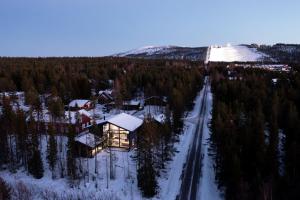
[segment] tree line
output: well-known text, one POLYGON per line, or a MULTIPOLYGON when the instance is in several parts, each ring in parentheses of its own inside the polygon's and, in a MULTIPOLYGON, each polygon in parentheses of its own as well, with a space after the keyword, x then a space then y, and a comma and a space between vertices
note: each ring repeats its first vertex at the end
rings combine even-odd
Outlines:
POLYGON ((216 174, 216 179, 219 186, 224 191, 225 199, 300 199, 300 136, 299 132, 300 124, 300 76, 296 66, 294 71, 290 73, 280 73, 267 71, 256 69, 232 69, 219 66, 214 68, 211 72, 213 99, 213 106, 211 128, 211 139, 212 153, 214 158, 216 174), (228 79, 229 73, 234 74, 235 79, 228 79))

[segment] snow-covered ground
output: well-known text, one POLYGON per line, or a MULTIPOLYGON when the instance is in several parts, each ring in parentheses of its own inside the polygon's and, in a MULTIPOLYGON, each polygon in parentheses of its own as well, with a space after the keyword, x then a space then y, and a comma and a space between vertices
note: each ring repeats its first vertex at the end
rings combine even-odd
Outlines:
MULTIPOLYGON (((83 174, 78 183, 76 183, 74 187, 71 187, 67 179, 59 177, 60 171, 58 166, 56 170, 56 178, 52 180, 52 173, 49 169, 46 159, 47 137, 42 137, 42 155, 44 167, 44 177, 41 179, 36 179, 29 175, 23 170, 21 169, 14 174, 7 171, 1 171, 0 176, 14 188, 21 184, 25 185, 30 194, 30 199, 35 200, 43 199, 46 195, 49 199, 53 199, 50 197, 57 197, 60 199, 93 199, 91 200, 106 199, 142 199, 141 194, 137 187, 136 172, 136 165, 134 160, 132 159, 134 151, 127 152, 114 149, 111 151, 112 159, 112 170, 114 178, 110 179, 110 155, 109 150, 105 150, 98 154, 96 159, 94 158, 77 158, 77 165, 83 174), (95 171, 95 166, 97 166, 97 174, 95 171)), ((65 159, 66 161, 67 138, 63 136, 58 136, 57 139, 58 148, 62 143, 62 160, 65 162, 62 164, 66 166, 65 159)), ((19 199, 17 195, 14 199, 19 199)))
POLYGON ((204 122, 201 150, 203 158, 202 161, 202 168, 201 170, 202 174, 201 179, 199 184, 198 195, 197 199, 210 200, 220 200, 222 199, 221 195, 221 191, 219 190, 215 181, 215 173, 213 165, 213 160, 211 156, 209 154, 209 141, 208 141, 210 136, 209 123, 212 117, 211 115, 212 105, 212 94, 209 85, 208 90, 210 92, 208 92, 206 104, 206 112, 204 122))
POLYGON ((209 48, 210 52, 209 53, 209 58, 208 58, 210 62, 232 62, 236 61, 243 62, 252 62, 261 61, 266 55, 257 51, 255 48, 250 48, 246 46, 240 45, 233 46, 229 45, 225 46, 212 46, 209 48))
POLYGON ((184 131, 182 135, 180 135, 179 142, 175 144, 175 148, 177 149, 177 153, 174 155, 173 160, 168 163, 166 173, 161 176, 158 180, 160 188, 160 193, 155 199, 171 200, 175 199, 179 192, 181 184, 181 178, 183 166, 185 163, 186 159, 189 149, 190 145, 192 142, 196 126, 196 119, 199 113, 203 91, 203 89, 197 96, 193 110, 188 114, 184 121, 184 131))

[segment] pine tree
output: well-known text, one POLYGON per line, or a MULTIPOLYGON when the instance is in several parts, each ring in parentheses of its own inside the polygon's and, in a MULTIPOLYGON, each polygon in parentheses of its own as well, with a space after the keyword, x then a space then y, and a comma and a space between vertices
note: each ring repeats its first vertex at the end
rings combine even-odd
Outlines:
POLYGON ((56 139, 54 135, 54 130, 52 126, 53 125, 50 125, 48 131, 50 138, 49 136, 49 140, 47 148, 47 158, 49 166, 52 172, 52 176, 54 179, 55 171, 55 167, 57 160, 57 144, 56 139))
POLYGON ((77 168, 75 156, 75 142, 74 138, 75 132, 74 127, 70 126, 69 129, 68 133, 67 156, 67 174, 71 184, 73 184, 74 180, 77 179, 77 168))
POLYGON ((157 192, 158 184, 157 186, 155 165, 154 161, 155 157, 153 150, 154 152, 154 146, 156 141, 155 134, 156 131, 154 127, 152 122, 146 118, 145 122, 140 130, 138 134, 137 143, 137 158, 138 168, 137 172, 138 172, 137 176, 138 180, 138 185, 142 191, 144 196, 147 197, 153 197, 157 192))
POLYGON ((11 189, 4 180, 0 177, 0 200, 10 200, 11 198, 11 189))
MULTIPOLYGON (((3 156, 0 156, 1 159, 3 163, 8 163, 9 165, 9 169, 13 171, 15 170, 16 166, 15 164, 16 160, 14 148, 13 134, 15 133, 15 128, 16 128, 14 124, 15 122, 15 117, 16 115, 13 110, 9 99, 4 99, 3 97, 3 103, 2 116, 1 125, 3 129, 4 133, 3 134, 3 141, 0 142, 4 145, 0 147, 1 148, 3 148, 3 156)), ((1 153, 2 155, 2 150, 1 153)))
POLYGON ((44 170, 43 168, 43 164, 40 152, 38 148, 36 148, 33 150, 33 154, 32 156, 29 160, 28 163, 28 167, 29 173, 33 175, 36 179, 39 179, 43 177, 44 170))

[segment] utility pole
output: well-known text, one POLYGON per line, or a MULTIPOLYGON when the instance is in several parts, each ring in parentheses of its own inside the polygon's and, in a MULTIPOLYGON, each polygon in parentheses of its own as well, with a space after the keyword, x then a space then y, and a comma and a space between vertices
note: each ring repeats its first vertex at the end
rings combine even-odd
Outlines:
POLYGON ((108 175, 108 160, 106 155, 106 172, 107 186, 107 190, 108 188, 108 180, 109 182, 108 175))

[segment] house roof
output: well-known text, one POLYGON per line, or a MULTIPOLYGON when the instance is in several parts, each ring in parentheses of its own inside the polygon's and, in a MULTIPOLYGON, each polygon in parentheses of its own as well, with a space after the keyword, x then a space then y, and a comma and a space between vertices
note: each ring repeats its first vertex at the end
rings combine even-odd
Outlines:
POLYGON ((120 127, 129 131, 134 131, 142 125, 143 121, 143 120, 131 115, 125 113, 121 113, 107 120, 108 122, 120 127))
POLYGON ((87 131, 88 132, 84 132, 75 137, 75 141, 76 141, 92 148, 94 148, 101 143, 101 142, 100 138, 91 133, 87 131))
POLYGON ((105 90, 100 90, 98 93, 99 95, 104 94, 112 95, 112 91, 113 92, 111 89, 107 89, 105 90))
POLYGON ((144 118, 149 117, 158 122, 162 124, 166 121, 166 115, 162 113, 158 114, 153 114, 149 113, 146 115, 140 115, 139 118, 142 119, 146 119, 144 118))
POLYGON ((83 107, 86 103, 90 102, 90 100, 80 99, 74 99, 76 100, 72 100, 69 104, 70 107, 76 107, 76 105, 79 107, 83 107))
POLYGON ((166 117, 165 114, 161 113, 162 114, 154 115, 154 119, 158 122, 160 123, 164 123, 166 121, 166 117))
POLYGON ((129 101, 125 101, 124 100, 123 105, 129 105, 136 106, 140 105, 140 101, 136 100, 131 100, 129 101))

